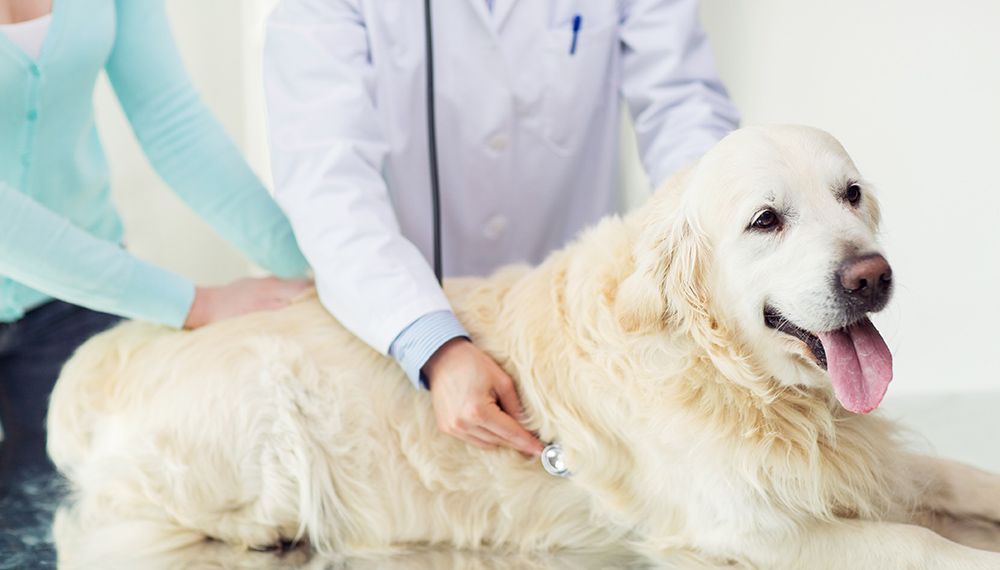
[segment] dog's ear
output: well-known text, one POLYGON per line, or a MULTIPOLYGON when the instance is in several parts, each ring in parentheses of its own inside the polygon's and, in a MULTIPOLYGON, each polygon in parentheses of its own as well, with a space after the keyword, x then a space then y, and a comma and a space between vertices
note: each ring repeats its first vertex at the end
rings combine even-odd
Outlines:
POLYGON ((664 297, 664 287, 667 263, 658 247, 653 247, 641 241, 636 246, 632 255, 633 263, 633 271, 619 284, 614 304, 615 315, 621 328, 629 333, 649 328, 661 321, 666 310, 666 301, 664 297))
POLYGON ((692 169, 686 169, 667 181, 641 211, 636 213, 632 227, 636 234, 632 249, 630 271, 619 283, 614 304, 615 315, 621 328, 626 331, 633 332, 663 324, 669 312, 673 312, 677 306, 694 302, 699 309, 704 305, 702 271, 705 248, 696 231, 682 213, 681 200, 690 180, 692 169))
POLYGON ((696 323, 710 317, 709 313, 706 270, 708 263, 708 247, 702 233, 687 221, 681 221, 676 224, 671 237, 670 263, 665 276, 665 296, 673 313, 688 326, 692 326, 696 323))
POLYGON ((623 330, 633 332, 652 327, 663 322, 669 313, 679 316, 703 314, 706 310, 706 298, 704 276, 706 248, 697 231, 684 219, 677 215, 655 227, 648 225, 650 218, 657 218, 655 210, 646 220, 642 233, 636 241, 632 254, 632 271, 619 284, 614 307, 618 322, 623 330))

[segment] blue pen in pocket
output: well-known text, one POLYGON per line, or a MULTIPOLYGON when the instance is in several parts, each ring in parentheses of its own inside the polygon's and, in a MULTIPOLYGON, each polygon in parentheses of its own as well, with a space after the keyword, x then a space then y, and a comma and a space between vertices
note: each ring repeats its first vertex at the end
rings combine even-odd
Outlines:
POLYGON ((574 55, 576 50, 577 40, 581 26, 582 20, 582 16, 578 14, 573 17, 572 30, 573 34, 569 54, 574 55))

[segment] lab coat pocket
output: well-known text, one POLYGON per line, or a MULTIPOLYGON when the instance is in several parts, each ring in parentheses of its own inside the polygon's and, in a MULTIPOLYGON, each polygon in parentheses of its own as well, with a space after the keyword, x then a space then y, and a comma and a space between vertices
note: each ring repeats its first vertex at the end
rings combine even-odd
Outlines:
POLYGON ((603 108, 615 101, 618 81, 618 28, 615 20, 595 27, 582 27, 574 32, 571 25, 549 30, 545 50, 545 89, 543 95, 545 141, 559 154, 568 155, 578 150, 584 137, 591 131, 592 123, 604 115, 603 108))

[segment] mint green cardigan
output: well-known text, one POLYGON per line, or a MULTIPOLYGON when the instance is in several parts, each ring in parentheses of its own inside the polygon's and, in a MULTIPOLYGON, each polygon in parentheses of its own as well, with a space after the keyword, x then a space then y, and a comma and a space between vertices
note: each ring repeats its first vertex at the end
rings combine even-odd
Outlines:
POLYGON ((147 158, 166 183, 219 233, 264 268, 284 277, 303 275, 309 268, 295 241, 290 224, 191 85, 173 41, 162 0, 55 0, 51 26, 36 62, 0 32, 0 322, 17 321, 27 311, 55 297, 97 310, 179 327, 183 324, 195 295, 192 281, 134 257, 120 247, 124 229, 111 200, 108 165, 94 123, 93 94, 98 73, 105 70, 147 158))

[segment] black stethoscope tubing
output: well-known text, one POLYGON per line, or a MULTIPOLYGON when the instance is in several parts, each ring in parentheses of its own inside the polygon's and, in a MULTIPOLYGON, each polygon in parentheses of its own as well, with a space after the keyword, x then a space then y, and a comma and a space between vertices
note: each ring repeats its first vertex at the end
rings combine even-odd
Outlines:
POLYGON ((433 257, 434 271, 437 279, 440 284, 443 278, 442 263, 441 228, 440 190, 436 136, 436 119, 434 89, 434 65, 432 33, 431 0, 424 0, 426 80, 427 92, 428 148, 429 156, 433 236, 433 257))

